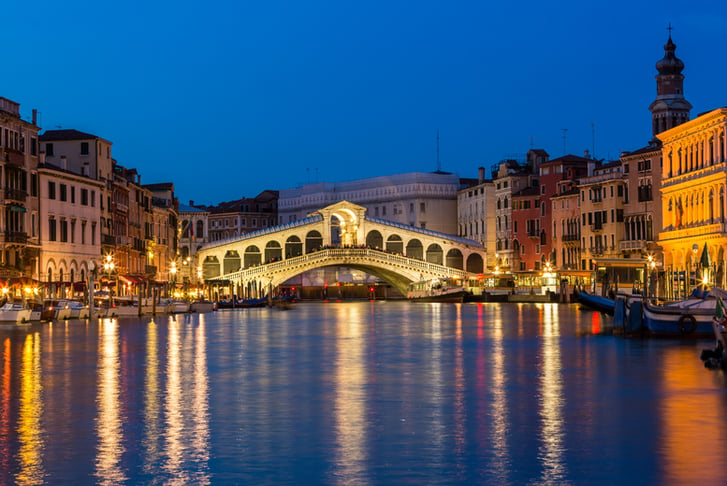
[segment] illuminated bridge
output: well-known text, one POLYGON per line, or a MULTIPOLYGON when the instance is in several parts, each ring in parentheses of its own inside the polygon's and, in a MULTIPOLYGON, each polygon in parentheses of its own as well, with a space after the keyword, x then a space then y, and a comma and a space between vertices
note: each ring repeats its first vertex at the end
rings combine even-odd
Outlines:
POLYGON ((376 218, 366 216, 366 208, 346 201, 342 201, 312 213, 306 219, 207 244, 197 254, 202 265, 204 278, 209 281, 227 281, 238 289, 238 295, 251 295, 250 289, 262 289, 273 288, 306 271, 331 266, 338 266, 361 270, 387 282, 405 294, 408 284, 414 281, 436 278, 460 277, 484 272, 484 248, 476 241, 376 218))

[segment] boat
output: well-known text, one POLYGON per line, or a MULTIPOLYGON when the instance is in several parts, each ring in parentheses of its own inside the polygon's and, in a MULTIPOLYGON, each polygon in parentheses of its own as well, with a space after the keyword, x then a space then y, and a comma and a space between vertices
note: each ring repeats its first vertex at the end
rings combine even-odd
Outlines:
POLYGON ((190 308, 190 312, 202 313, 211 312, 215 310, 215 306, 214 302, 208 301, 196 301, 191 304, 190 308))
POLYGON ((713 323, 718 303, 727 297, 727 293, 724 289, 714 288, 707 292, 696 289, 687 299, 662 305, 651 304, 646 298, 643 303, 643 324, 648 333, 655 336, 706 337, 713 337, 715 333, 713 323))
POLYGON ((20 303, 15 303, 9 302, 0 307, 0 322, 9 323, 7 322, 22 323, 28 323, 31 319, 31 309, 20 303))
POLYGON ((167 308, 169 313, 174 314, 182 313, 186 313, 190 312, 190 303, 178 300, 170 300, 167 304, 167 308))
POLYGON ((614 315, 615 301, 609 298, 591 294, 576 287, 573 291, 576 300, 582 305, 591 309, 610 315, 614 315))
POLYGON ((77 301, 69 300, 59 300, 57 306, 59 309, 57 315, 57 319, 61 320, 76 319, 80 317, 80 313, 84 306, 83 304, 77 301))
POLYGON ((466 297, 471 294, 460 284, 454 279, 432 279, 411 283, 408 288, 407 297, 410 301, 423 302, 439 302, 462 303, 466 297))

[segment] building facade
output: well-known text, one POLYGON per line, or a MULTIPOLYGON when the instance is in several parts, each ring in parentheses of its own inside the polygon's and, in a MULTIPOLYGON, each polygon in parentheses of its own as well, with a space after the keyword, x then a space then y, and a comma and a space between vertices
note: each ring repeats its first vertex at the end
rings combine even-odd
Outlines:
POLYGON ((494 271, 495 261, 496 236, 495 227, 496 218, 494 209, 495 205, 495 197, 494 184, 492 180, 485 179, 485 169, 481 167, 478 170, 478 179, 473 185, 457 192, 457 209, 459 230, 457 235, 480 242, 485 250, 486 259, 484 267, 494 271))
POLYGON ((461 186, 460 178, 455 174, 438 171, 431 173, 418 172, 399 174, 335 183, 313 183, 294 188, 280 190, 278 217, 278 223, 283 224, 300 220, 321 208, 344 200, 366 207, 368 216, 454 235, 458 234, 457 213, 457 193, 461 186))
POLYGON ((20 104, 0 96, 0 187, 2 187, 2 197, 0 201, 0 277, 27 277, 35 279, 39 277, 39 256, 40 242, 39 238, 38 183, 37 168, 39 160, 38 130, 35 119, 35 110, 31 123, 22 119, 20 113, 20 104))
POLYGON ((727 227, 725 219, 725 194, 727 186, 727 108, 719 108, 673 128, 661 132, 657 136, 662 142, 663 164, 661 186, 661 209, 663 216, 663 227, 658 236, 659 245, 663 248, 667 290, 670 295, 683 295, 704 276, 713 284, 724 287, 725 283, 724 267, 727 244, 727 227))

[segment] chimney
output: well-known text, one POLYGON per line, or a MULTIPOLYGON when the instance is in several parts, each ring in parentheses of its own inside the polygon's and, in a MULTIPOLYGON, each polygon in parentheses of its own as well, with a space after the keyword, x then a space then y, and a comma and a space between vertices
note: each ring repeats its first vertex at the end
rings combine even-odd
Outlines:
POLYGON ((60 155, 61 169, 66 170, 67 170, 67 160, 65 155, 62 155, 61 157, 60 155))
POLYGON ((590 153, 588 149, 585 149, 584 152, 584 158, 588 159, 592 158, 590 156, 590 153))
POLYGON ((32 123, 33 125, 37 125, 37 109, 32 109, 32 123))
POLYGON ((485 176, 485 168, 483 167, 479 167, 478 170, 478 183, 480 183, 484 182, 485 176))

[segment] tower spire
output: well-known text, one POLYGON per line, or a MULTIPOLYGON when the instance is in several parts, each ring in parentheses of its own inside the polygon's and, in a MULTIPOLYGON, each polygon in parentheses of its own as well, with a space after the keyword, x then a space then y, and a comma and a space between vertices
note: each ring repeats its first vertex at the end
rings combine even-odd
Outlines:
POLYGON ((675 56, 676 45, 671 38, 672 27, 669 22, 668 28, 668 39, 664 47, 664 57, 655 64, 658 72, 656 76, 657 86, 657 93, 656 100, 648 107, 652 114, 652 132, 654 136, 689 120, 692 106, 685 98, 683 86, 684 76, 682 72, 685 64, 675 56))

